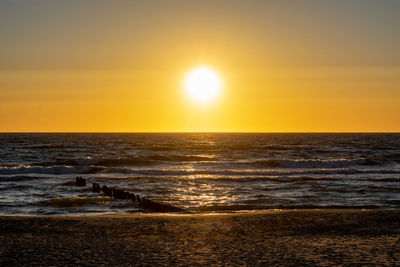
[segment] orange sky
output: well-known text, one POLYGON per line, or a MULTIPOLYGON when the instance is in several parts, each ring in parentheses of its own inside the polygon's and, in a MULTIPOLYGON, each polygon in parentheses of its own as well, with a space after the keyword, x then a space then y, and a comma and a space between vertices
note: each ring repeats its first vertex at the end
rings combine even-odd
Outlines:
POLYGON ((400 55, 398 51, 400 18, 400 3, 395 1, 217 1, 203 1, 196 3, 189 1, 148 1, 144 2, 124 1, 74 1, 56 2, 43 1, 5 1, 0 3, 0 102, 0 131, 17 132, 68 132, 127 131, 131 132, 196 131, 283 132, 400 132, 400 55), (199 65, 209 66, 220 74, 224 84, 221 96, 210 104, 198 105, 186 97, 182 84, 186 73, 199 65))

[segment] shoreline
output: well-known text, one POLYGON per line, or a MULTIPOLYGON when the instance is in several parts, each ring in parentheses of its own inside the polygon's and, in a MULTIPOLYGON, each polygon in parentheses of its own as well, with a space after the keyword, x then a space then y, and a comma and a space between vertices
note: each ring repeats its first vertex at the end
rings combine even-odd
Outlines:
POLYGON ((0 216, 0 262, 1 266, 54 265, 85 265, 89 266, 106 265, 120 266, 133 265, 245 265, 321 265, 319 266, 363 264, 390 265, 394 266, 400 262, 400 210, 285 210, 248 213, 216 214, 132 214, 85 216, 0 216))

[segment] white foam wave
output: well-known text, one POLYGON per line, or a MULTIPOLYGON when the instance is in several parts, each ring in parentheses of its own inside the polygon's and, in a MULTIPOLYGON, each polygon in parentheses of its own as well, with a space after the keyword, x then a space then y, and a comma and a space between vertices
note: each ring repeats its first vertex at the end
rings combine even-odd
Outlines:
POLYGON ((248 161, 249 160, 240 161, 237 163, 248 165, 255 167, 261 167, 284 168, 344 168, 352 166, 372 166, 388 164, 391 162, 381 160, 365 158, 348 159, 344 158, 339 158, 337 159, 298 159, 294 160, 290 159, 263 159, 248 161))

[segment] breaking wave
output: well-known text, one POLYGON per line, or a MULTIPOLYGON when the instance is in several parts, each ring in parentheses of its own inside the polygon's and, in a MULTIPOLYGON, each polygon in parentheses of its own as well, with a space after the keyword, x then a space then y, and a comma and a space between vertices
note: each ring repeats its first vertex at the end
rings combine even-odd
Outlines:
POLYGON ((160 163, 165 162, 177 162, 208 161, 214 161, 216 156, 210 155, 167 155, 153 154, 155 155, 139 156, 120 157, 114 158, 94 158, 88 157, 84 158, 61 160, 59 160, 53 163, 43 163, 46 165, 51 164, 58 165, 81 166, 101 166, 105 167, 128 166, 134 166, 151 165, 160 163))
POLYGON ((116 158, 86 158, 61 160, 51 163, 44 163, 43 165, 71 166, 78 167, 93 166, 108 167, 137 166, 156 165, 164 162, 169 163, 179 163, 190 162, 205 163, 217 165, 231 165, 240 167, 245 166, 256 168, 344 168, 354 166, 375 166, 395 164, 398 162, 385 159, 362 158, 350 159, 343 158, 335 159, 265 159, 243 160, 237 160, 223 159, 219 161, 215 156, 211 155, 157 155, 141 156, 135 156, 116 158))
POLYGON ((353 166, 377 166, 392 163, 392 162, 386 160, 380 159, 359 158, 357 159, 347 159, 342 158, 338 159, 325 159, 327 160, 319 159, 300 159, 296 160, 282 159, 271 159, 248 161, 241 161, 242 164, 248 165, 256 167, 287 168, 343 168, 353 166))
POLYGON ((318 175, 334 175, 341 174, 345 175, 366 174, 400 174, 400 170, 399 166, 393 166, 393 168, 388 168, 376 166, 375 168, 364 168, 355 166, 350 168, 344 167, 348 164, 338 164, 334 167, 336 163, 328 162, 327 167, 313 168, 311 162, 308 168, 304 166, 296 168, 281 168, 262 169, 248 168, 250 169, 236 168, 225 169, 217 168, 187 169, 172 169, 148 168, 122 167, 86 166, 33 166, 25 165, 9 167, 0 167, 0 175, 37 174, 88 174, 94 174, 98 173, 109 174, 142 175, 153 176, 190 176, 197 175, 204 176, 206 175, 223 177, 226 176, 240 176, 244 177, 253 176, 264 176, 305 175, 309 174, 318 175))
POLYGON ((202 212, 215 212, 238 211, 243 211, 266 210, 289 210, 298 209, 302 210, 307 209, 313 209, 317 210, 322 209, 373 209, 381 208, 377 205, 373 205, 369 204, 365 205, 355 205, 351 206, 347 205, 297 205, 255 205, 237 204, 239 205, 217 205, 201 206, 194 209, 194 210, 202 212))

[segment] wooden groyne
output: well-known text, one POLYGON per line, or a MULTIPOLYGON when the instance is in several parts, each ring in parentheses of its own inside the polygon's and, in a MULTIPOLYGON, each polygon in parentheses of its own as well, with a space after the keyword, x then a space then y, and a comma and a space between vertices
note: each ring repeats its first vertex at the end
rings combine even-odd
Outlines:
MULTIPOLYGON (((154 201, 152 200, 127 191, 123 189, 112 187, 105 185, 101 186, 97 183, 92 183, 92 189, 93 193, 101 193, 112 198, 124 200, 130 200, 141 208, 150 210, 158 212, 188 212, 181 208, 171 205, 159 202, 154 201)), ((86 180, 81 177, 76 177, 76 186, 82 186, 86 185, 86 180)))

